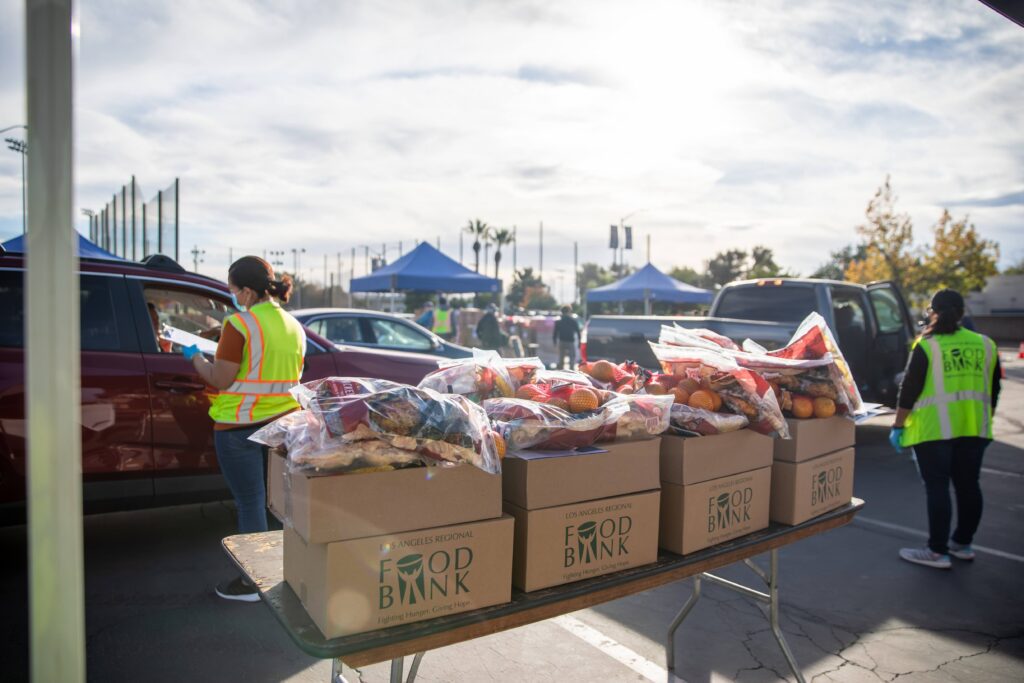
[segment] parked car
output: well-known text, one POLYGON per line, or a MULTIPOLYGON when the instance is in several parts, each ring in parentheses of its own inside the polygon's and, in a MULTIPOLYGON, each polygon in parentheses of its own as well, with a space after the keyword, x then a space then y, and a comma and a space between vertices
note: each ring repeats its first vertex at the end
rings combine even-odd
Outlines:
POLYGON ((867 285, 827 280, 783 278, 732 282, 719 291, 706 317, 698 316, 673 317, 665 316, 592 316, 583 330, 584 358, 588 360, 608 359, 617 362, 629 359, 651 368, 657 368, 657 362, 647 342, 657 340, 661 326, 675 324, 690 328, 707 328, 738 341, 749 338, 770 349, 785 346, 805 316, 814 311, 820 313, 834 334, 865 399, 890 404, 895 402, 900 376, 905 366, 916 328, 902 295, 893 282, 878 282, 867 285))
POLYGON ((472 349, 446 341, 433 332, 410 320, 398 315, 360 309, 330 308, 292 310, 298 320, 318 334, 338 345, 367 348, 375 348, 421 354, 443 358, 464 358, 472 356, 472 349))
MULTIPOLYGON (((207 387, 180 353, 166 351, 157 341, 149 306, 154 305, 162 322, 196 334, 216 337, 223 318, 233 310, 225 283, 187 272, 170 259, 156 259, 148 264, 83 258, 80 262, 81 393, 83 496, 88 510, 120 508, 182 500, 210 499, 227 496, 214 453, 207 387)), ((23 259, 21 255, 0 255, 0 519, 23 516, 26 472, 23 259)), ((309 329, 303 381, 334 375, 374 377, 415 384, 437 364, 425 355, 366 348, 338 347, 309 329)))

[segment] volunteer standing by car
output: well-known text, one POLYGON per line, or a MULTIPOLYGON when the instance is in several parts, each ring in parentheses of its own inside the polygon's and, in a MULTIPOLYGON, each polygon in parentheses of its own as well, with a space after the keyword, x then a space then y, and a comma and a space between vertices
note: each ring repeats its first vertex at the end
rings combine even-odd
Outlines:
MULTIPOLYGON (((306 341, 302 325, 280 307, 280 302, 288 302, 292 287, 291 278, 276 279, 271 264, 256 256, 245 256, 229 266, 228 281, 232 301, 239 312, 225 318, 214 362, 207 361, 195 345, 182 350, 203 380, 220 392, 212 399, 209 413, 215 423, 214 439, 218 463, 236 503, 239 533, 266 531, 265 450, 248 438, 263 425, 300 407, 288 391, 301 381, 306 341)), ((216 591, 221 598, 254 602, 260 600, 255 587, 240 577, 218 584, 216 591)))
POLYGON ((956 290, 942 289, 933 296, 929 310, 929 321, 921 337, 915 342, 900 389, 897 414, 890 435, 891 443, 898 453, 912 446, 926 491, 929 523, 929 540, 926 548, 903 548, 899 557, 909 562, 942 569, 951 568, 951 556, 963 560, 974 560, 971 544, 982 515, 982 496, 979 479, 983 453, 993 437, 992 423, 1000 388, 1001 370, 995 343, 986 336, 964 329, 960 323, 964 313, 964 300, 956 290), (951 481, 955 492, 957 505, 957 526, 950 537, 952 509, 949 491, 951 481))

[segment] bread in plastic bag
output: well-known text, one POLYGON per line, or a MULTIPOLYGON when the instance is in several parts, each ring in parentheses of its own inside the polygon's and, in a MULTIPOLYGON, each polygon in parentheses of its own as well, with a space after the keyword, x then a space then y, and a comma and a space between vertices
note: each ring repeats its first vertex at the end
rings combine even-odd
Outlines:
POLYGON ((422 389, 429 389, 442 394, 455 394, 464 396, 477 404, 489 398, 509 397, 514 394, 513 383, 508 371, 497 352, 475 349, 473 357, 448 361, 440 361, 438 369, 426 375, 417 386, 422 389))
POLYGON ((605 427, 619 418, 627 409, 626 405, 603 406, 595 410, 578 413, 574 413, 552 404, 513 398, 500 398, 486 400, 482 406, 498 431, 503 436, 510 449, 521 450, 532 448, 552 450, 570 450, 592 445, 598 439, 605 427))
POLYGON ((695 435, 708 436, 727 433, 740 430, 748 426, 749 420, 745 415, 715 412, 699 408, 694 408, 687 405, 676 404, 671 407, 671 432, 678 435, 691 436, 695 435))
POLYGON ((614 410, 620 403, 627 407, 615 421, 607 425, 598 438, 598 442, 624 442, 654 438, 667 431, 670 425, 671 411, 674 399, 672 395, 657 395, 637 394, 613 396, 604 406, 614 410))

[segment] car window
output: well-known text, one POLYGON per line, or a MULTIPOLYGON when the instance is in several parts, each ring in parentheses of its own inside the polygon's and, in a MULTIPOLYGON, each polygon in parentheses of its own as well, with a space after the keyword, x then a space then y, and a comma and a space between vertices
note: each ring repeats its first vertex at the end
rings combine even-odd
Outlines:
POLYGON ((884 334, 901 332, 904 328, 901 306, 892 290, 885 288, 883 289, 873 289, 869 291, 869 296, 878 324, 879 332, 884 334))
POLYGON ((334 316, 315 321, 321 326, 316 332, 334 343, 359 343, 364 341, 358 318, 345 316, 334 316))
POLYGON ((799 322, 816 309, 816 300, 814 288, 806 286, 787 286, 766 285, 762 286, 736 287, 725 290, 719 295, 720 299, 715 309, 715 315, 719 317, 749 320, 780 322, 799 322))
MULTIPOLYGON (((80 279, 80 349, 86 351, 122 351, 126 349, 123 337, 131 337, 131 330, 123 329, 117 318, 113 287, 124 284, 119 278, 82 275, 80 279)), ((0 274, 0 346, 18 348, 24 346, 24 309, 23 272, 3 270, 0 274)))
POLYGON ((383 319, 371 318, 369 322, 377 340, 378 345, 410 350, 432 350, 431 340, 426 336, 399 322, 383 319))
MULTIPOLYGON (((166 287, 162 286, 145 286, 144 294, 147 305, 151 312, 155 309, 154 334, 159 334, 156 328, 171 327, 215 341, 219 339, 223 319, 233 311, 226 303, 201 292, 166 287)), ((167 351, 165 346, 160 350, 167 351)))

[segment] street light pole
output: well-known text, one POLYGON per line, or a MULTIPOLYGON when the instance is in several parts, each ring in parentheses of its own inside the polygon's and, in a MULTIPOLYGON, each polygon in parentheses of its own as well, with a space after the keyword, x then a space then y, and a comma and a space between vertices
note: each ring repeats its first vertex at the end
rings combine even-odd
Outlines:
POLYGON ((26 190, 25 171, 25 165, 27 154, 27 144, 25 141, 10 137, 5 139, 10 150, 20 153, 21 157, 22 193, 23 225, 23 235, 27 232, 26 190))

